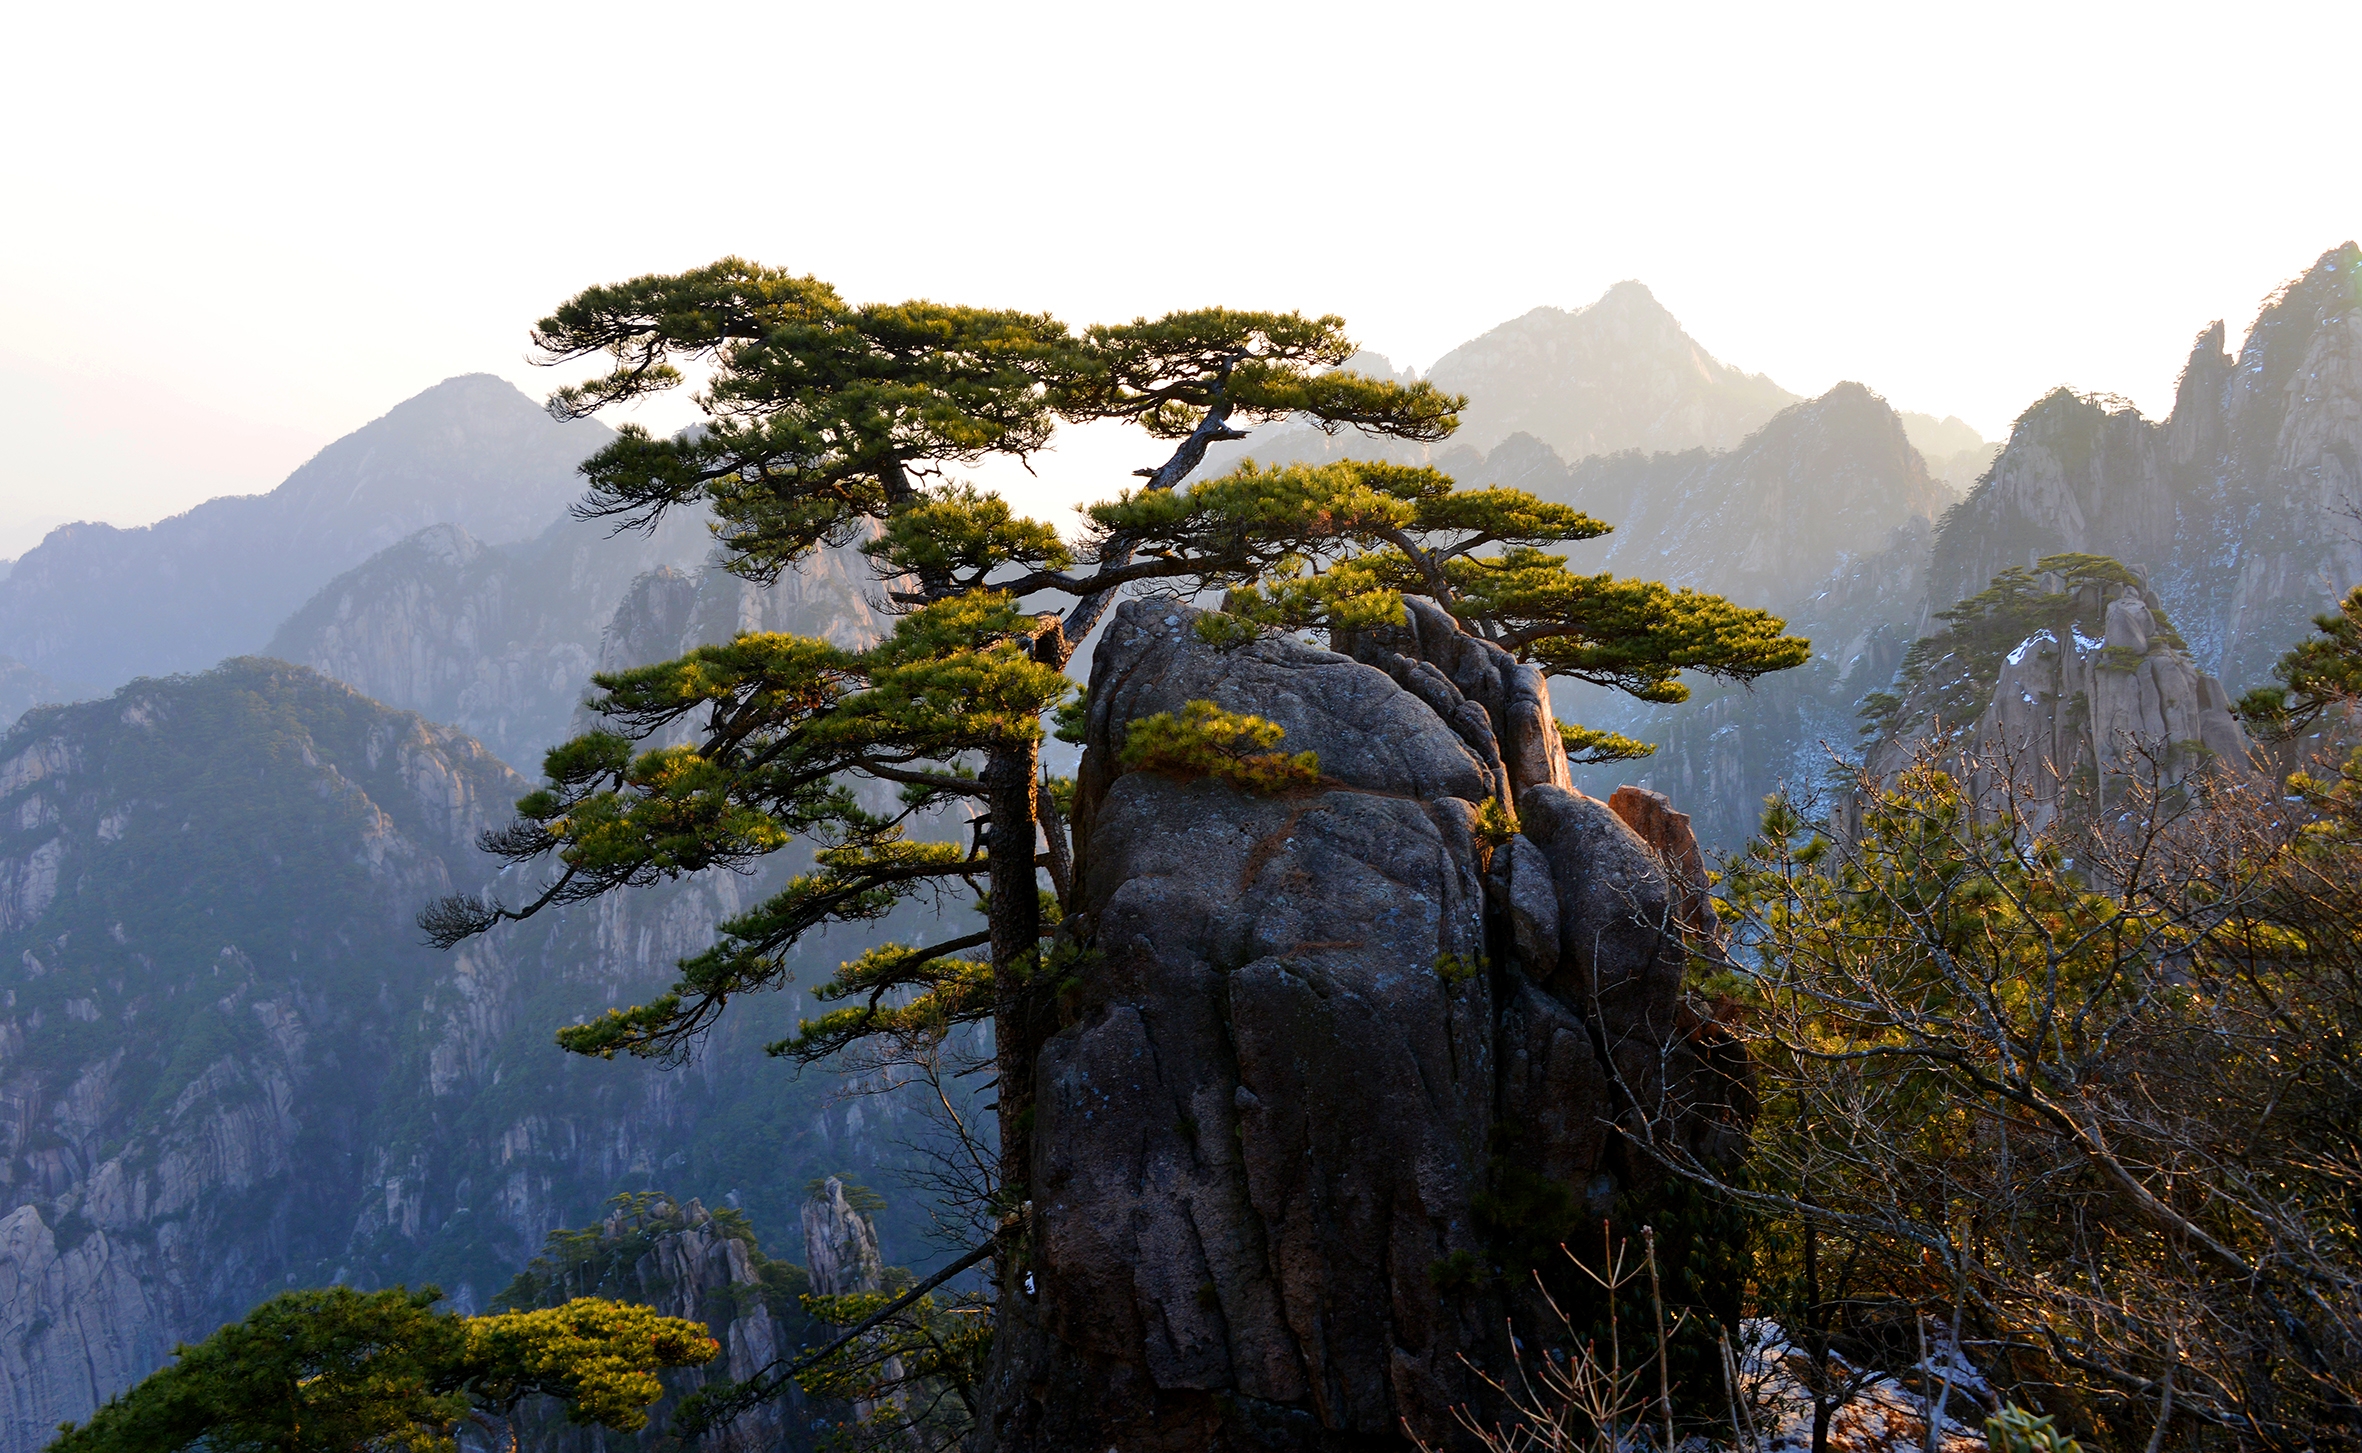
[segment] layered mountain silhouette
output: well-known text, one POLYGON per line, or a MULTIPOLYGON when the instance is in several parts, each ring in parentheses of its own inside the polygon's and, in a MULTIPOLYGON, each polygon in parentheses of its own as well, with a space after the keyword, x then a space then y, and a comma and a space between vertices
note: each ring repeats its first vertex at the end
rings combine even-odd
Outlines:
POLYGON ((1648 451, 1731 447, 1797 397, 1762 375, 1745 373, 1711 357, 1641 283, 1625 280, 1580 310, 1540 307, 1446 353, 1428 373, 1430 381, 1471 400, 1455 442, 1484 451, 1516 432, 1530 433, 1568 459, 1632 449, 1648 451))
MULTIPOLYGON (((2175 620, 2192 672, 2218 681, 2231 697, 2268 680, 2271 666, 2362 574, 2362 278, 2362 251, 2350 242, 2330 250, 2266 304, 2236 356, 2225 352, 2221 321, 2201 332, 2167 420, 2152 423, 2122 399, 2058 389, 2032 404, 1972 491, 1923 534, 1907 523, 1879 548, 1831 530, 1830 575, 1765 601, 1815 640, 1815 663, 1745 691, 1703 691, 1684 708, 1640 708, 1607 697, 1581 700, 1584 718, 1660 744, 1657 757, 1624 768, 1577 771, 1588 791, 1635 779, 1693 805, 1701 838, 1728 851, 1751 835, 1762 796, 1780 784, 1808 789, 1860 754, 1858 709, 1867 693, 1888 687, 1910 641, 1928 632, 1934 613, 1978 593, 1998 572, 2066 552, 2113 557, 2137 573, 2146 599, 2175 620)), ((1747 576, 1752 545, 1742 532, 1704 531, 1693 550, 1659 556, 1666 571, 1724 584, 1747 576)), ((1668 459, 1617 486, 1632 493, 1671 487, 1683 467, 1668 459)), ((1843 490, 1816 491, 1798 529, 1851 508, 1843 490)), ((1834 457, 1809 465, 1813 477, 1838 485, 1850 474, 1834 457)))
POLYGON ((481 539, 504 543, 540 532, 581 491, 574 467, 612 435, 596 421, 556 423, 511 384, 481 373, 446 380, 328 446, 268 494, 218 498, 155 524, 127 529, 87 522, 61 526, 17 561, 0 587, 0 652, 56 680, 110 689, 136 676, 203 670, 226 656, 262 647, 279 623, 335 575, 430 524, 456 524, 481 539))

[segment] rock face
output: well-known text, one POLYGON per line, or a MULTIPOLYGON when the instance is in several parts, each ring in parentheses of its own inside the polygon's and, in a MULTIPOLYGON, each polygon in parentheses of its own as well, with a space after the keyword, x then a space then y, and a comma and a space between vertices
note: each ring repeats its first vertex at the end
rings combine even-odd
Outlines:
POLYGON ((330 582, 277 628, 267 654, 311 667, 382 701, 454 726, 481 740, 505 761, 532 772, 546 748, 562 738, 599 657, 602 629, 635 577, 679 559, 694 560, 708 547, 703 530, 666 528, 656 536, 609 540, 595 526, 564 519, 523 545, 492 548, 456 524, 436 524, 374 555, 330 582))
MULTIPOLYGON (((2167 626, 2153 593, 2141 586, 2084 582, 2055 620, 2033 632, 2002 660, 1991 698, 1964 741, 1975 786, 1989 811, 2013 799, 2029 828, 2039 830, 2055 819, 2065 801, 2081 792, 2110 800, 2131 784, 2169 788, 2208 768, 2248 771, 2252 744, 2231 711, 2222 683, 2201 671, 2167 626)), ((1902 768, 1916 741, 1908 731, 1890 734, 1873 744, 1867 765, 1887 777, 1902 768)), ((2046 593, 2061 593, 2065 582, 2049 575, 2037 579, 2046 593)), ((1907 700, 1901 717, 1908 723, 1921 719, 1907 700)))
POLYGON ((562 518, 523 544, 489 547, 456 525, 432 525, 331 581, 277 629, 269 654, 312 667, 378 699, 469 732, 519 769, 533 772, 545 750, 585 726, 577 712, 592 673, 670 658, 706 641, 726 641, 741 630, 779 630, 822 635, 849 645, 868 645, 881 631, 866 598, 867 564, 850 551, 825 552, 771 586, 761 587, 728 574, 711 562, 712 544, 703 517, 683 512, 649 535, 611 538, 595 525, 562 518))
MULTIPOLYGON (((849 1203, 842 1179, 830 1175, 802 1208, 805 1266, 813 1295, 837 1297, 885 1291, 884 1262, 876 1229, 870 1217, 849 1203)), ((890 1408, 898 1412, 909 1405, 906 1391, 897 1386, 906 1374, 901 1357, 888 1357, 877 1363, 876 1376, 893 1390, 880 1400, 856 1399, 849 1405, 852 1425, 867 1424, 882 1411, 890 1408)))
MULTIPOLYGON (((516 780, 471 742, 357 700, 347 689, 275 663, 239 661, 194 684, 149 683, 104 702, 32 712, 0 748, 7 828, 0 842, 0 927, 8 947, 0 1038, 0 1344, 9 1449, 30 1448, 63 1417, 77 1417, 157 1364, 175 1341, 242 1312, 306 1240, 313 1217, 349 1218, 351 1164, 337 1143, 338 1123, 364 1117, 396 1045, 351 1013, 356 978, 418 993, 424 986, 400 930, 414 895, 450 890, 468 839, 497 812, 516 780), (270 879, 293 900, 265 932, 250 917, 270 879), (259 868, 291 853, 303 865, 275 875, 259 868), (225 742, 225 717, 252 728, 225 742)), ((458 966, 461 986, 486 967, 477 959, 458 966)))
POLYGON ((2168 418, 2153 424, 2120 401, 2055 391, 2022 415, 1992 472, 1948 522, 1935 548, 1931 594, 1944 604, 1972 593, 2000 570, 2060 551, 2102 553, 2141 567, 2185 634, 2199 665, 2241 688, 2266 681, 2270 666, 2362 573, 2362 538, 2349 517, 2362 502, 2362 249, 2349 242, 2328 252, 2263 309, 2236 357, 2226 353, 2219 321, 2198 336, 2168 418))
POLYGON ((321 451, 267 495, 219 498, 154 525, 125 529, 90 522, 61 526, 19 560, 0 586, 0 650, 51 677, 110 689, 138 675, 204 670, 227 656, 258 649, 283 619, 335 575, 431 524, 455 524, 480 540, 528 539, 561 511, 581 487, 573 468, 613 435, 597 422, 555 423, 515 387, 490 375, 466 375, 437 385, 321 451))
POLYGON ((1487 1397, 1469 1366, 1507 1370, 1498 1294, 1447 1288, 1434 1269, 1491 1255, 1474 1199, 1489 1183, 1504 1130, 1576 1198, 1604 1209, 1639 1176, 1607 1133, 1618 1115, 1649 1114, 1686 1127, 1732 1117, 1711 1099, 1681 1029, 1679 944, 1659 856, 1603 804, 1568 789, 1543 697, 1508 658, 1427 613, 1331 653, 1278 636, 1223 650, 1202 643, 1188 609, 1135 600, 1117 611, 1093 663, 1088 741, 1077 795, 1078 935, 1100 957, 1038 1063, 1030 1298, 1011 1297, 990 1391, 989 1447, 1008 1449, 1404 1448, 1403 1421, 1432 1442, 1454 1439, 1449 1409, 1487 1397), (1280 723, 1288 749, 1319 752, 1322 784, 1277 798, 1121 769, 1115 757, 1129 722, 1201 698, 1280 723), (1481 804, 1511 792, 1527 830, 1490 849, 1477 835, 1481 804))
POLYGON ((883 1290, 884 1262, 872 1220, 849 1205, 841 1178, 829 1176, 801 1212, 805 1265, 814 1295, 837 1297, 883 1290))
MULTIPOLYGON (((176 1341, 200 1338, 287 1285, 438 1283, 459 1307, 479 1311, 556 1227, 590 1221, 613 1193, 661 1184, 716 1200, 735 1190, 757 1226, 793 1228, 808 1180, 825 1170, 893 1163, 895 1102, 832 1103, 826 1078, 785 1076, 758 1052, 807 1007, 795 991, 765 997, 686 1068, 577 1060, 550 1044, 551 1029, 618 1002, 641 1002, 768 884, 723 873, 514 927, 445 956, 422 946, 411 916, 431 897, 482 882, 476 831, 501 819, 525 785, 475 742, 287 663, 242 659, 199 677, 140 682, 103 701, 32 711, 0 744, 0 1453, 31 1453, 53 1428, 156 1368, 176 1341)), ((811 946, 804 982, 871 941, 848 933, 811 946)))
MULTIPOLYGON (((532 1400, 521 1406, 514 1423, 519 1445, 533 1453, 621 1453, 625 1450, 672 1450, 679 1446, 667 1430, 680 1400, 704 1387, 753 1377, 787 1349, 803 1318, 791 1301, 801 1284, 791 1269, 769 1264, 738 1222, 734 1228, 713 1215, 694 1197, 682 1205, 662 1196, 624 1198, 595 1229, 564 1235, 564 1265, 545 1253, 512 1288, 516 1306, 555 1306, 579 1296, 596 1296, 647 1306, 662 1314, 703 1323, 723 1351, 704 1367, 670 1369, 661 1374, 666 1394, 649 1409, 649 1424, 636 1435, 569 1424, 554 1401, 532 1400)), ((697 1453, 799 1453, 812 1446, 799 1393, 752 1410, 688 1445, 697 1453)), ((506 1444, 462 1438, 465 1453, 506 1453, 506 1444)))

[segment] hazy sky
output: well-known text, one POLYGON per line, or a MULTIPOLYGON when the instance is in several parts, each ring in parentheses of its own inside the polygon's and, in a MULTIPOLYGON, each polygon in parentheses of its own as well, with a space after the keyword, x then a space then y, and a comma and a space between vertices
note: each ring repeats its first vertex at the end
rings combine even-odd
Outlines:
MULTIPOLYGON (((740 254, 826 276, 854 299, 918 296, 1055 311, 1075 324, 1210 302, 1342 312, 1366 345, 1423 368, 1452 345, 1541 303, 1575 307, 1637 276, 1719 357, 1806 394, 1859 378, 1903 408, 1959 414, 1991 437, 2050 385, 2114 391, 2161 412, 2195 331, 2217 316, 2242 330, 2265 293, 2362 227, 2355 79, 2362 5, 1427 5, 518 5, 16 6, 9 17, 0 239, 0 556, 14 556, 62 518, 142 523, 217 494, 267 490, 318 447, 447 375, 483 369, 547 389, 523 358, 527 325, 580 286, 740 254)), ((1086 448, 1044 465, 1044 491, 1063 499, 1106 493, 1118 455, 1086 448)))

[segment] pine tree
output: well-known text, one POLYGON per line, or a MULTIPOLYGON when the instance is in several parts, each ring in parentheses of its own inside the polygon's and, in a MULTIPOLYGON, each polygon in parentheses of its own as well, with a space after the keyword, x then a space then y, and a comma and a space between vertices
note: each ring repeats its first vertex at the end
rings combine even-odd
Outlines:
POLYGON ((458 1428, 472 1422, 492 1433, 529 1396, 559 1399, 573 1420, 629 1432, 646 1426, 646 1408, 663 1395, 659 1369, 708 1363, 721 1350, 700 1325, 625 1303, 582 1297, 553 1308, 465 1317, 434 1311, 438 1290, 394 1288, 368 1293, 337 1286, 282 1293, 198 1344, 176 1347, 176 1360, 99 1408, 85 1425, 62 1424, 53 1453, 164 1453, 197 1448, 212 1453, 334 1453, 363 1448, 454 1450, 458 1428))
MULTIPOLYGON (((1192 592, 1226 588, 1232 628, 1330 630, 1400 622, 1406 592, 1439 600, 1469 628, 1546 669, 1665 702, 1684 699, 1683 670, 1739 681, 1803 662, 1809 649, 1774 617, 1698 592, 1573 573, 1549 547, 1599 536, 1609 527, 1571 507, 1505 488, 1463 490, 1434 470, 1357 462, 1238 470, 1185 488, 1212 446, 1279 417, 1425 444, 1449 436, 1464 401, 1426 385, 1372 379, 1342 369, 1354 351, 1339 318, 1208 309, 1074 332, 1047 316, 933 304, 851 305, 818 280, 727 258, 699 271, 588 290, 542 321, 533 336, 546 363, 608 354, 606 376, 552 396, 552 412, 573 418, 677 384, 676 355, 710 362, 701 430, 661 439, 630 423, 582 468, 591 485, 578 514, 647 529, 671 508, 710 508, 728 569, 766 583, 823 548, 859 544, 900 613, 887 639, 863 651, 790 635, 748 634, 665 663, 600 676, 591 706, 606 725, 549 753, 544 783, 484 845, 514 865, 554 861, 554 871, 525 903, 447 899, 420 920, 441 944, 565 903, 817 843, 816 867, 720 930, 663 997, 559 1031, 561 1045, 584 1054, 680 1055, 736 995, 779 982, 791 946, 822 924, 879 919, 911 895, 983 886, 988 928, 926 947, 885 945, 845 965, 819 996, 849 1002, 772 1051, 815 1060, 865 1038, 994 1021, 1002 1195, 1023 1199, 1034 1057, 1049 1027, 1043 871, 1059 904, 1072 893, 1064 829, 1038 761, 1044 719, 1073 693, 1063 668, 1124 587, 1149 581, 1192 592), (1040 452, 1060 422, 1129 421, 1172 449, 1135 487, 1092 507, 1079 544, 953 475, 960 467, 1040 452), (915 814, 961 800, 981 809, 970 843, 918 841, 906 831, 915 814), (864 811, 847 784, 860 776, 900 786, 898 812, 864 811), (691 744, 643 750, 639 744, 686 724, 691 744)), ((1646 749, 1574 727, 1569 741, 1605 756, 1646 749)))

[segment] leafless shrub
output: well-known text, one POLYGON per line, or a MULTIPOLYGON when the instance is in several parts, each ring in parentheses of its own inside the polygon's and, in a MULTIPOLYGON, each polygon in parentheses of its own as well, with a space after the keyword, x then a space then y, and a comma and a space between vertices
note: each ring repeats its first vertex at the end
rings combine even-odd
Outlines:
POLYGON ((1841 819, 1775 803, 1762 842, 1727 868, 1722 911, 1735 930, 1732 958, 1700 961, 1704 989, 1733 999, 1760 1112, 1744 1176, 1661 1131, 1670 1116, 1626 1122, 1635 1148, 1843 1261, 1876 1298, 1844 1301, 1838 1332, 1858 1338, 1960 1312, 1963 1341, 2014 1399, 2119 1446, 2188 1440, 2273 1448, 2355 1447, 2362 1436, 2362 840, 2352 802, 2284 798, 2266 781, 2225 773, 2197 773, 2133 743, 2122 778, 2067 804, 2013 787, 2038 775, 1931 747, 1891 782, 1862 781, 1841 819))

